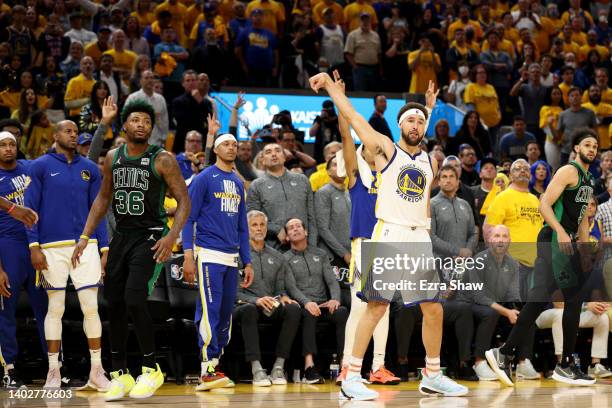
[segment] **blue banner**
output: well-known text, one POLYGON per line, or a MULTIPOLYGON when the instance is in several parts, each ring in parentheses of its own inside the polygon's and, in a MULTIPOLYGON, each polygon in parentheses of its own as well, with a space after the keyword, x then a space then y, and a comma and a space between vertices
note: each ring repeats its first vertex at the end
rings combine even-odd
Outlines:
MULTIPOLYGON (((320 114, 323 102, 330 98, 326 96, 312 95, 270 94, 247 94, 245 96, 246 103, 239 113, 239 124, 238 135, 241 140, 247 139, 248 135, 243 123, 247 124, 252 133, 271 123, 273 116, 282 110, 290 110, 294 127, 305 133, 305 143, 314 143, 314 138, 309 137, 309 131, 316 117, 320 114)), ((430 128, 427 133, 427 137, 432 137, 434 125, 436 121, 443 118, 449 121, 451 135, 454 135, 461 125, 464 114, 453 107, 439 101, 434 109, 430 128)), ((394 98, 388 98, 385 116, 395 140, 399 140, 400 134, 399 128, 396 124, 397 113, 406 102, 402 99, 394 98)), ((351 102, 359 114, 368 120, 374 111, 374 105, 373 98, 351 97, 351 102)), ((223 132, 227 132, 229 127, 230 111, 217 100, 219 116, 223 132)), ((233 106, 237 97, 237 93, 221 92, 211 95, 229 107, 233 106)), ((354 137, 358 143, 357 135, 352 132, 354 137)))

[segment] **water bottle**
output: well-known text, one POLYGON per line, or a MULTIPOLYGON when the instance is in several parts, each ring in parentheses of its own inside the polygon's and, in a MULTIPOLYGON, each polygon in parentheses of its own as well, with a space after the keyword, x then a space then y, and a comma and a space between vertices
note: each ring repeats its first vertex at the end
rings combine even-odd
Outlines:
POLYGON ((333 354, 332 357, 332 362, 331 360, 329 371, 330 369, 330 378, 335 384, 335 381, 339 374, 340 369, 340 365, 337 356, 337 354, 333 354))
POLYGON ((576 367, 581 369, 580 358, 578 353, 573 353, 572 355, 574 363, 574 364, 576 367))

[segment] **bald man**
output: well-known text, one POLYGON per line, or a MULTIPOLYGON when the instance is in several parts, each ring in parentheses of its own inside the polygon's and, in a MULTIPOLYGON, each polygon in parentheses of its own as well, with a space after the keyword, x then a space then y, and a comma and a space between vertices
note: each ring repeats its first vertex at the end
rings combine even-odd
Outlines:
POLYGON ((93 76, 95 68, 94 60, 88 56, 84 56, 80 62, 80 74, 70 80, 67 85, 64 99, 66 108, 69 108, 69 116, 74 117, 79 115, 81 108, 86 104, 90 102, 91 94, 93 86, 96 82, 93 76))
POLYGON ((91 359, 91 369, 87 385, 98 391, 106 391, 110 383, 101 365, 101 337, 102 329, 98 312, 97 295, 106 262, 108 243, 105 223, 101 222, 90 239, 78 266, 71 264, 71 257, 101 183, 101 179, 97 165, 76 153, 78 130, 74 122, 67 120, 58 123, 54 132, 55 148, 31 163, 29 172, 31 180, 25 194, 25 204, 39 214, 39 223, 27 231, 31 261, 35 270, 39 271, 40 284, 48 291, 48 309, 44 324, 44 333, 47 341, 49 368, 44 389, 58 389, 62 385, 58 359, 62 328, 61 321, 65 305, 65 292, 69 275, 77 291, 80 304, 84 317, 83 327, 88 340, 91 359))

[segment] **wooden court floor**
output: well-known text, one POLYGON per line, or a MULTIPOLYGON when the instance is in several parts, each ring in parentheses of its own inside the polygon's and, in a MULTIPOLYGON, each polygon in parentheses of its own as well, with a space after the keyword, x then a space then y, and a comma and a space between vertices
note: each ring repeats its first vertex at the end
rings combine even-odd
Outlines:
POLYGON ((6 392, 0 392, 0 408, 20 407, 105 407, 208 408, 222 407, 235 408, 329 408, 382 408, 405 407, 436 408, 490 407, 521 408, 551 407, 558 408, 578 408, 589 407, 604 408, 612 406, 612 385, 601 384, 591 387, 576 387, 561 385, 551 380, 519 382, 515 388, 505 388, 497 382, 465 383, 470 389, 470 393, 467 397, 455 398, 423 397, 417 390, 417 382, 403 383, 396 386, 380 386, 376 387, 380 394, 379 400, 363 402, 338 401, 338 387, 329 384, 319 385, 298 385, 276 386, 265 388, 256 388, 246 384, 238 384, 234 389, 223 389, 195 394, 193 385, 178 386, 171 383, 165 384, 154 397, 144 400, 133 400, 127 399, 110 403, 105 403, 100 394, 93 392, 76 392, 71 399, 23 399, 11 398, 6 392))

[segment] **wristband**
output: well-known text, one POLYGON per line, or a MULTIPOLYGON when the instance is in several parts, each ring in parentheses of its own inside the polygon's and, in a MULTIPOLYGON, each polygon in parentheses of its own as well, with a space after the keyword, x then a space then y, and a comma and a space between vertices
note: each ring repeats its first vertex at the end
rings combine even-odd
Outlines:
POLYGON ((11 214, 15 209, 18 206, 14 203, 13 202, 11 206, 7 211, 6 210, 7 214, 11 214))
POLYGON ((82 235, 78 238, 88 240, 91 238, 89 236, 82 234, 84 235, 82 235))

